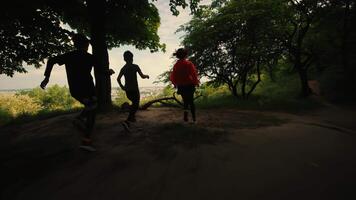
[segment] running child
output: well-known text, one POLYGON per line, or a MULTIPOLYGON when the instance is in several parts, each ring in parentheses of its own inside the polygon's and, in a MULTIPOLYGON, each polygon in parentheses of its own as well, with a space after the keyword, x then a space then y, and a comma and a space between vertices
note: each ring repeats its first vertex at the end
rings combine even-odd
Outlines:
POLYGON ((93 129, 95 121, 96 113, 97 101, 93 79, 91 75, 91 71, 94 65, 94 59, 92 55, 87 52, 89 44, 89 40, 83 35, 79 34, 75 34, 72 38, 76 50, 54 57, 48 59, 46 69, 44 74, 45 78, 41 83, 40 87, 44 90, 47 84, 48 84, 52 69, 55 64, 62 65, 64 64, 65 66, 70 93, 74 98, 84 105, 84 108, 80 114, 73 123, 78 126, 82 127, 85 135, 82 140, 82 144, 80 147, 86 150, 91 151, 96 151, 92 144, 91 136, 93 129))
POLYGON ((191 61, 187 60, 188 52, 185 48, 179 48, 173 55, 178 59, 174 66, 170 76, 170 80, 177 89, 177 93, 181 95, 183 100, 184 108, 184 112, 183 119, 186 123, 188 120, 188 112, 189 112, 188 108, 190 108, 191 113, 193 122, 196 123, 196 114, 195 110, 194 97, 195 87, 199 85, 199 82, 196 67, 191 61))
POLYGON ((124 59, 126 63, 121 69, 117 79, 118 83, 122 89, 126 92, 127 97, 132 103, 130 107, 128 118, 122 124, 127 131, 129 131, 130 123, 136 122, 136 118, 135 115, 139 107, 140 98, 140 94, 137 79, 137 73, 144 79, 149 79, 148 75, 143 74, 139 66, 135 64, 133 64, 133 55, 130 51, 126 51, 123 55, 124 59), (123 75, 125 80, 125 85, 122 84, 121 79, 123 75))

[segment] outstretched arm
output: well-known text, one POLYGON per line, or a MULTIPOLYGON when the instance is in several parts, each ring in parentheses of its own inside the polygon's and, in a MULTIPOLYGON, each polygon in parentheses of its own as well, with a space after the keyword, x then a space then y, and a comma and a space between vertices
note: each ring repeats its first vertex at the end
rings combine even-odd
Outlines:
POLYGON ((57 57, 53 57, 55 58, 50 58, 47 62, 47 63, 44 75, 45 77, 43 81, 41 82, 40 87, 43 89, 45 89, 46 85, 48 84, 52 69, 53 69, 54 64, 56 64, 57 57))
POLYGON ((138 72, 142 79, 146 79, 145 78, 149 79, 149 76, 142 73, 141 69, 138 67, 138 72))
POLYGON ((122 90, 124 90, 125 92, 126 89, 124 85, 122 84, 121 79, 123 75, 123 70, 121 69, 119 74, 117 78, 117 81, 122 90))

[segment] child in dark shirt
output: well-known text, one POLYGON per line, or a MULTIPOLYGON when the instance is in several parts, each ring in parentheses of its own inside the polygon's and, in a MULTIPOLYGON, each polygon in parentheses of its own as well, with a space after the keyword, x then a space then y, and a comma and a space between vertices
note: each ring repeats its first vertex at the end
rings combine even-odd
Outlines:
POLYGON ((127 120, 123 122, 123 125, 126 130, 129 130, 130 124, 131 123, 136 121, 135 114, 137 111, 139 107, 140 98, 140 94, 137 79, 137 73, 144 79, 149 79, 148 75, 143 74, 139 66, 135 64, 133 64, 133 55, 130 51, 126 51, 123 56, 126 63, 121 69, 117 79, 118 83, 120 86, 126 93, 127 98, 132 102, 127 120), (121 79, 123 75, 125 79, 125 85, 122 84, 121 79))
POLYGON ((44 90, 47 84, 48 84, 52 69, 55 64, 62 65, 64 64, 65 66, 69 88, 71 95, 77 100, 84 105, 84 109, 79 116, 74 122, 79 123, 81 127, 83 127, 85 134, 84 138, 82 140, 82 144, 80 147, 86 150, 91 151, 95 151, 95 149, 92 145, 91 135, 94 126, 96 113, 97 101, 93 79, 91 75, 91 71, 94 65, 94 59, 92 55, 87 52, 89 44, 89 40, 85 36, 80 34, 75 34, 72 39, 76 50, 54 57, 48 59, 46 69, 44 74, 45 78, 41 83, 40 87, 44 90))

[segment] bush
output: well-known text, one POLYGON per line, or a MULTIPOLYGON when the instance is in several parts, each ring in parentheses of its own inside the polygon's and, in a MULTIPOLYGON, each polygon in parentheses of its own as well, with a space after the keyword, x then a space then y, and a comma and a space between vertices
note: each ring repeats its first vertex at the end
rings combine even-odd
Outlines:
POLYGON ((35 88, 29 91, 22 91, 16 94, 17 95, 27 95, 33 99, 37 104, 41 105, 43 111, 44 110, 49 111, 68 110, 76 108, 81 107, 81 104, 72 97, 71 96, 69 91, 67 87, 63 86, 63 87, 56 85, 54 85, 44 90, 40 88, 35 88))
POLYGON ((298 76, 294 75, 295 76, 287 76, 281 77, 277 80, 273 81, 271 79, 267 78, 260 83, 257 87, 256 90, 255 95, 261 97, 259 98, 260 104, 266 104, 274 102, 280 102, 293 100, 297 100, 296 98, 298 95, 300 91, 300 85, 299 81, 298 76))
POLYGON ((0 108, 0 126, 4 124, 9 122, 9 120, 10 122, 12 118, 9 112, 1 107, 0 108))
POLYGON ((117 89, 116 90, 116 95, 113 102, 114 105, 121 106, 123 103, 128 102, 129 102, 128 97, 127 99, 125 91, 119 88, 117 89))
POLYGON ((236 107, 240 109, 274 110, 293 112, 298 112, 320 107, 319 103, 311 99, 303 99, 297 98, 299 93, 299 80, 297 75, 285 75, 277 80, 273 81, 266 77, 263 80, 257 87, 255 92, 247 99, 239 98, 232 96, 227 86, 221 86, 215 87, 210 85, 204 84, 199 88, 202 97, 198 98, 196 102, 198 108, 207 108, 230 107, 236 107))
POLYGON ((35 114, 42 108, 41 105, 36 102, 30 97, 27 95, 1 95, 0 98, 0 106, 3 114, 8 113, 11 117, 15 117, 20 115, 27 114, 31 115, 35 114))
POLYGON ((176 89, 169 85, 165 87, 164 88, 162 92, 159 96, 162 97, 169 97, 173 95, 173 94, 176 90, 176 89))
POLYGON ((32 116, 37 114, 42 108, 39 104, 35 102, 32 98, 27 95, 0 95, 0 125, 6 124, 7 123, 21 116, 32 116))
POLYGON ((81 104, 73 98, 71 96, 67 87, 62 87, 55 85, 44 90, 40 88, 35 88, 31 90, 27 91, 21 91, 13 95, 0 95, 0 125, 11 122, 26 121, 27 119, 40 118, 44 116, 53 116, 57 114, 61 114, 71 112, 81 107, 81 104))

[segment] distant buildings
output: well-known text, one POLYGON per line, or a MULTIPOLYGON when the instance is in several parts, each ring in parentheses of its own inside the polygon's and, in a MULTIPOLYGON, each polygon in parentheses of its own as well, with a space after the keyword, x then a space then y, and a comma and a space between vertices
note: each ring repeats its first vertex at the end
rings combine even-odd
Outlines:
MULTIPOLYGON (((138 88, 140 89, 140 94, 141 98, 144 98, 150 96, 155 96, 159 94, 163 91, 164 87, 160 86, 154 86, 152 87, 142 87, 138 88)), ((117 94, 118 87, 114 87, 116 88, 112 88, 112 90, 111 95, 113 99, 115 98, 118 93, 117 94)))

